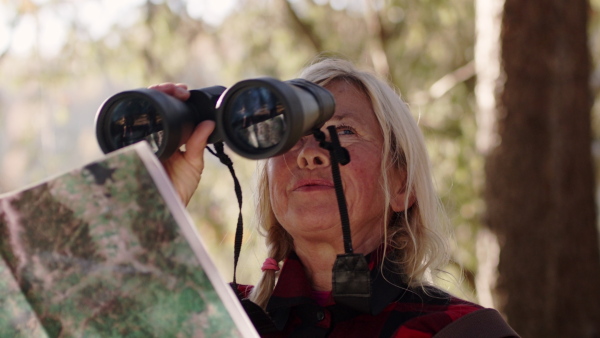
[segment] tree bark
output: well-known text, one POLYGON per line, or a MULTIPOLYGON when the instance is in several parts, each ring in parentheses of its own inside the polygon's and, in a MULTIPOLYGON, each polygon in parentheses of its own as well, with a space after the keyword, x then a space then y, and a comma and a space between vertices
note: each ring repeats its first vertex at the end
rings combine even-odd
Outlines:
POLYGON ((587 33, 589 3, 585 0, 505 0, 500 39, 501 72, 497 94, 495 143, 487 155, 485 197, 487 208, 486 223, 498 237, 500 248, 495 304, 507 317, 514 329, 524 337, 597 337, 600 333, 600 255, 594 196, 595 185, 591 152, 591 109, 593 98, 589 85, 591 69, 587 33))

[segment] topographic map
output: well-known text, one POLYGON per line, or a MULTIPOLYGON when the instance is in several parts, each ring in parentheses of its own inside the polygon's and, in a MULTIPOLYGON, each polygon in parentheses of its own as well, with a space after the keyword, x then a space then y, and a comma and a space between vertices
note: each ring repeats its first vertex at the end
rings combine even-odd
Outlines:
POLYGON ((240 331, 179 227, 136 149, 114 155, 28 189, 0 197, 0 337, 234 337, 242 335, 240 331))

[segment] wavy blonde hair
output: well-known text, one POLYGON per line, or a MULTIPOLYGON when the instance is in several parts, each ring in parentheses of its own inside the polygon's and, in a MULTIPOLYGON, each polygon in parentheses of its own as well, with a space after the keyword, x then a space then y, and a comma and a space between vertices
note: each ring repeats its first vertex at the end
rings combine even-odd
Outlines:
MULTIPOLYGON (((393 263, 397 273, 402 273, 409 287, 417 287, 429 284, 428 273, 435 273, 448 262, 449 256, 447 218, 434 188, 429 161, 423 136, 407 105, 390 85, 370 72, 358 70, 350 61, 327 58, 318 60, 305 69, 300 77, 324 86, 333 81, 347 81, 363 91, 370 100, 384 138, 382 153, 381 182, 385 195, 386 205, 390 205, 389 177, 390 169, 396 167, 406 171, 406 195, 404 212, 383 217, 390 222, 385 227, 384 247, 386 251, 385 257, 393 263)), ((263 162, 259 170, 257 212, 260 231, 264 234, 269 256, 279 262, 283 261, 293 249, 293 239, 275 218, 270 201, 266 166, 263 162)), ((250 299, 264 308, 273 292, 278 272, 266 269, 250 295, 250 299)))

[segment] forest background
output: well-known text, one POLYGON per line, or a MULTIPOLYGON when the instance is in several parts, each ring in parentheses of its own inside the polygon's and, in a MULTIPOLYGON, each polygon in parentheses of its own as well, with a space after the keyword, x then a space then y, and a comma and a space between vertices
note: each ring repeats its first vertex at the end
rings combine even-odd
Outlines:
MULTIPOLYGON (((440 282, 454 293, 487 306, 499 308, 514 327, 530 336, 592 336, 599 333, 598 323, 586 325, 574 321, 586 334, 561 335, 554 320, 575 314, 569 307, 586 308, 583 323, 600 319, 600 309, 577 303, 564 305, 558 297, 551 307, 527 290, 498 286, 500 253, 510 241, 489 224, 493 201, 486 195, 494 168, 486 167, 492 130, 487 129, 482 112, 487 107, 482 92, 485 69, 494 69, 493 58, 477 57, 478 49, 501 50, 502 40, 493 31, 515 23, 505 16, 514 1, 482 0, 59 0, 0 0, 0 193, 11 191, 59 174, 101 157, 95 136, 94 113, 105 99, 120 91, 168 81, 187 83, 192 89, 218 85, 230 86, 240 80, 266 75, 284 80, 296 78, 301 68, 319 54, 341 56, 373 70, 393 83, 410 105, 426 137, 438 190, 450 215, 456 241, 449 269, 457 279, 440 282), (525 315, 519 315, 507 304, 519 304, 515 299, 528 299, 525 315), (552 313, 548 308, 565 308, 552 313)), ((238 208, 231 178, 224 166, 207 153, 207 165, 200 188, 188 208, 224 279, 231 280, 233 265, 233 240, 238 208)), ((244 213, 246 233, 237 281, 252 284, 257 280, 265 253, 253 219, 254 162, 231 154, 245 196, 244 213)), ((591 99, 599 89, 600 26, 600 0, 565 3, 565 14, 579 2, 584 10, 577 19, 586 25, 582 33, 590 59, 589 80, 591 99)), ((594 100, 583 114, 580 122, 591 131, 582 155, 596 162, 600 156, 600 108, 594 100)), ((593 275, 588 280, 600 282, 597 222, 593 215, 593 239, 588 246, 595 250, 595 258, 566 262, 572 265, 587 264, 593 275)), ((535 1, 515 9, 524 13, 542 13, 549 8, 557 10, 559 1, 535 1)), ((579 279, 578 271, 556 270, 541 276, 530 270, 530 280, 543 284, 548 277, 579 279)), ((578 238, 561 237, 547 231, 540 234, 564 249, 579 247, 578 238)), ((600 192, 591 172, 586 177, 590 202, 600 192)), ((491 82, 501 87, 511 75, 492 74, 491 82)), ((506 269, 517 271, 518 258, 504 258, 506 269)), ((543 253, 532 264, 552 266, 543 253)), ((600 290, 585 296, 600 304, 600 290)), ((557 19, 544 14, 534 18, 553 23, 557 19)), ((532 32, 542 40, 549 32, 541 30, 532 32)), ((512 194, 520 194, 519 186, 508 188, 512 194)), ((533 147, 534 154, 544 150, 533 147)), ((511 219, 510 212, 501 216, 511 219)))

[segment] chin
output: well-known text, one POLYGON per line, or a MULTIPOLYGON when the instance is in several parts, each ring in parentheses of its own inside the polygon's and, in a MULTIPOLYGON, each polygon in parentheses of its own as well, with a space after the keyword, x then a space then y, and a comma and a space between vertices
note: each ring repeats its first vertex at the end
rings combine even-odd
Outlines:
POLYGON ((330 221, 326 222, 323 218, 312 217, 309 219, 305 218, 301 218, 289 225, 282 225, 293 238, 295 234, 301 235, 305 237, 313 235, 318 236, 322 236, 326 233, 335 233, 334 235, 342 236, 341 229, 340 221, 339 216, 334 222, 330 221))

